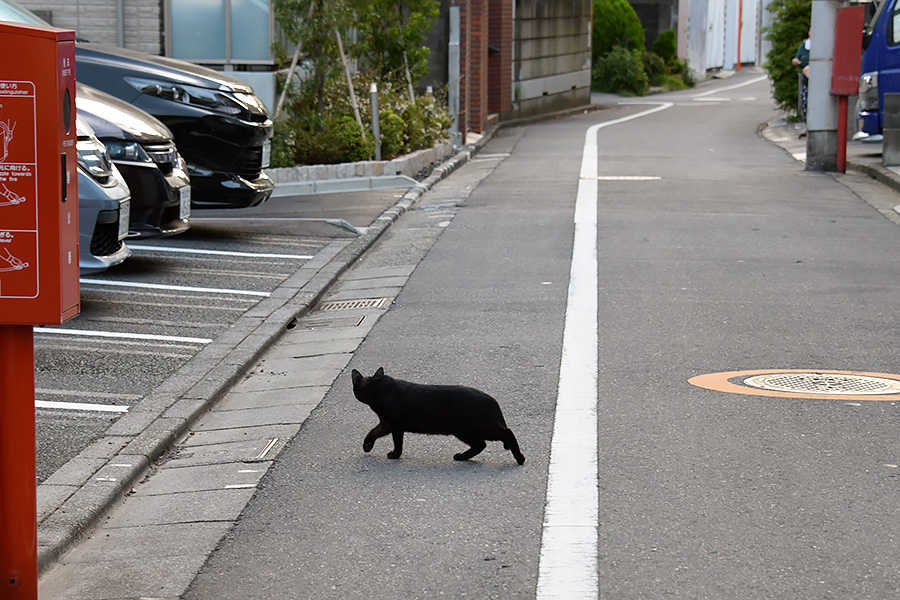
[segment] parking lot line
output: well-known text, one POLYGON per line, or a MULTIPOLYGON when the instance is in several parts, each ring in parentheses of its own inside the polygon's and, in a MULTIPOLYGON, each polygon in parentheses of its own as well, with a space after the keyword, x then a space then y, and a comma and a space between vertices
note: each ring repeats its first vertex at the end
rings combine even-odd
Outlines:
POLYGON ((171 247, 163 246, 137 245, 128 242, 128 247, 133 250, 155 252, 183 253, 188 254, 209 255, 235 257, 264 258, 278 258, 296 260, 311 260, 313 255, 280 254, 278 253, 261 253, 230 251, 203 249, 171 247))
POLYGON ((138 401, 144 397, 138 394, 130 394, 106 392, 102 392, 75 390, 68 390, 41 388, 36 388, 35 392, 39 394, 59 396, 69 396, 113 399, 127 401, 138 401))
POLYGON ((271 293, 258 291, 184 286, 125 281, 105 280, 83 278, 79 280, 83 284, 105 286, 163 290, 180 291, 214 294, 244 295, 262 297, 269 297, 271 293))
POLYGON ((58 402, 52 401, 35 401, 35 408, 69 410, 99 412, 110 412, 123 413, 128 411, 130 407, 119 405, 111 405, 84 403, 58 402))
POLYGON ((207 344, 212 343, 213 339, 162 335, 104 331, 56 328, 44 327, 33 327, 34 332, 38 334, 65 335, 140 340, 189 343, 200 344, 207 344))

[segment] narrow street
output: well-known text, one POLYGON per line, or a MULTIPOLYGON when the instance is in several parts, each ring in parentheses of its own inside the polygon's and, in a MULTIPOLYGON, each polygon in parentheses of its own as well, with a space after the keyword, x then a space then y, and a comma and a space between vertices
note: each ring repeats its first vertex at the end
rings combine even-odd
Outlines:
POLYGON ((765 77, 745 72, 725 81, 707 81, 693 90, 647 97, 618 108, 499 131, 472 161, 424 195, 342 278, 327 301, 375 301, 313 311, 288 331, 262 361, 86 539, 41 578, 41 599, 185 598, 189 600, 300 598, 890 598, 900 587, 895 558, 900 522, 898 511, 900 394, 798 393, 748 387, 736 371, 900 373, 896 354, 900 300, 900 229, 866 201, 887 191, 861 176, 806 172, 801 163, 757 134, 759 125, 777 118, 765 77), (379 367, 400 380, 473 386, 495 396, 528 461, 520 467, 498 441, 469 462, 451 459, 466 447, 454 438, 406 434, 402 458, 389 460, 390 436, 365 453, 361 442, 378 417, 353 397, 350 370, 370 375, 379 367), (596 335, 596 360, 574 341, 596 335))

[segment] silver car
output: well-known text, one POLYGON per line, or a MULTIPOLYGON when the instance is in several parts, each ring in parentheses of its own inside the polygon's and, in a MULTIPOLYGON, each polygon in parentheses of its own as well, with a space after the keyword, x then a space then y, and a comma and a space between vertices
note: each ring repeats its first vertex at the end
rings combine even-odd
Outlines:
POLYGON ((77 122, 78 186, 79 218, 79 265, 81 274, 96 273, 123 262, 132 252, 123 242, 129 231, 130 191, 116 168, 111 162, 106 148, 96 137, 88 124, 78 117, 77 122))

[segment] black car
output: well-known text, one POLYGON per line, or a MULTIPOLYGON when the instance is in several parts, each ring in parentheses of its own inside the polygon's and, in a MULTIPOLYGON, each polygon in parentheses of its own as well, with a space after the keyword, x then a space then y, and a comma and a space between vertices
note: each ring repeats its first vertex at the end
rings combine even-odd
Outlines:
POLYGON ((268 166, 273 125, 265 106, 248 85, 225 74, 189 63, 120 48, 80 42, 76 47, 76 74, 78 81, 108 93, 149 113, 164 123, 172 132, 179 151, 187 162, 192 186, 191 199, 195 208, 248 207, 259 205, 269 197, 275 185, 262 169, 268 166))
POLYGON ((171 132, 157 119, 127 103, 79 82, 76 86, 76 105, 78 116, 89 124, 97 137, 106 147, 111 158, 131 191, 131 212, 128 237, 157 237, 174 235, 186 231, 189 227, 191 188, 186 165, 176 149, 171 132))

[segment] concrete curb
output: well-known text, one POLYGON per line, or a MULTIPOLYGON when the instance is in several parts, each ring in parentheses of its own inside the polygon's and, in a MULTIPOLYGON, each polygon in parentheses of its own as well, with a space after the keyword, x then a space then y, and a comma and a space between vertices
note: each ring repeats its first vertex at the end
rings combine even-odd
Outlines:
POLYGON ((877 164, 868 164, 860 162, 847 160, 847 169, 855 171, 868 176, 872 178, 896 192, 900 194, 900 173, 897 172, 897 167, 887 167, 877 164))
POLYGON ((431 175, 411 188, 395 205, 385 211, 356 240, 332 242, 273 291, 270 296, 246 312, 223 334, 201 351, 109 427, 104 434, 54 473, 38 486, 38 570, 41 575, 86 532, 94 526, 116 502, 121 501, 135 483, 143 477, 151 465, 188 431, 195 421, 240 380, 295 319, 303 316, 322 298, 341 275, 372 246, 391 225, 437 183, 468 162, 475 153, 488 142, 496 128, 472 146, 464 148, 433 170, 431 175))

